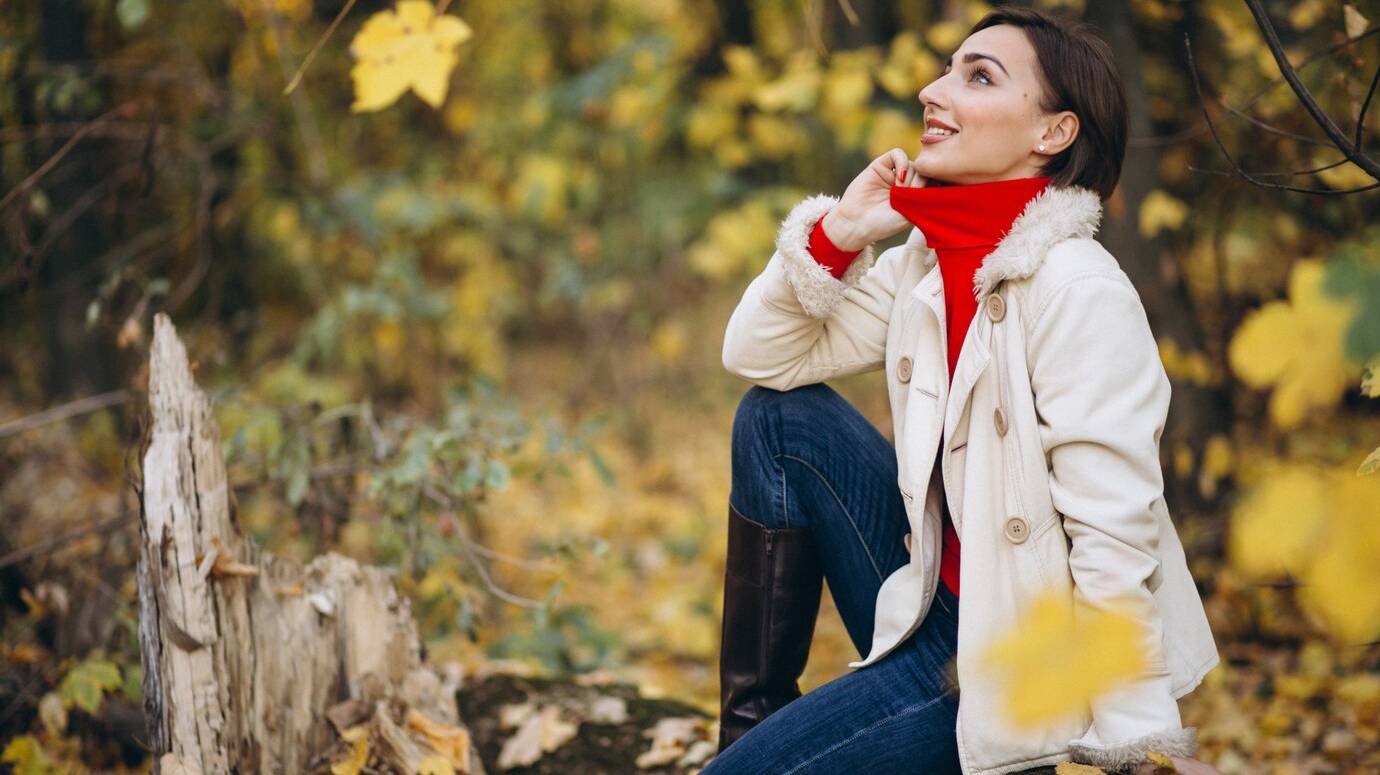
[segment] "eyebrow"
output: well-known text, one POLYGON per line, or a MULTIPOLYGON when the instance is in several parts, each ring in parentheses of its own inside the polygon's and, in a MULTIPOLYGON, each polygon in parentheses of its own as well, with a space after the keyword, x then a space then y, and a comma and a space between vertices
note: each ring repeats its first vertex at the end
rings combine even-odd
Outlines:
MULTIPOLYGON (((994 62, 1009 78, 1009 73, 999 60, 992 56, 987 54, 975 52, 972 52, 964 55, 963 60, 964 63, 970 63, 982 59, 986 59, 994 62)), ((952 65, 953 58, 951 55, 945 64, 946 69, 952 65)))

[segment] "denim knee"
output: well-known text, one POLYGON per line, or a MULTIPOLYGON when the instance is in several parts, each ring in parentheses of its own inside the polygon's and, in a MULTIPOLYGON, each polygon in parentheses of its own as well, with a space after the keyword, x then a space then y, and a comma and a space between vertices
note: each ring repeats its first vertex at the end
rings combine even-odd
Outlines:
POLYGON ((837 416, 843 398, 821 382, 783 391, 753 385, 738 404, 734 419, 731 444, 733 504, 749 518, 772 527, 790 527, 783 515, 782 471, 778 457, 794 450, 797 455, 808 439, 789 440, 792 429, 817 428, 832 415, 837 416))
MULTIPOLYGON (((837 403, 843 399, 830 387, 822 382, 797 387, 787 391, 780 391, 756 385, 747 390, 736 409, 732 432, 733 448, 736 453, 748 441, 748 437, 755 438, 781 428, 780 421, 784 412, 790 412, 794 418, 801 414, 825 417, 837 413, 838 407, 837 403)), ((780 439, 772 439, 773 447, 780 439)))

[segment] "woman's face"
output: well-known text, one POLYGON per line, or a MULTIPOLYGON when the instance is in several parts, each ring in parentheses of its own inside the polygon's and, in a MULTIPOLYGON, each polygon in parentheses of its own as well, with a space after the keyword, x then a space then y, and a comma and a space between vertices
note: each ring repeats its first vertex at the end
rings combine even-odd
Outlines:
POLYGON ((925 108, 926 136, 914 164, 924 177, 955 184, 979 183, 1039 175, 1040 165, 1072 143, 1078 127, 1076 115, 1069 111, 1046 115, 1040 108, 1041 88, 1036 53, 1022 29, 1003 23, 972 33, 954 53, 941 76, 922 89, 918 96, 925 108), (951 127, 956 133, 942 138, 933 135, 935 125, 951 127), (1043 142, 1045 151, 1036 150, 1043 142))

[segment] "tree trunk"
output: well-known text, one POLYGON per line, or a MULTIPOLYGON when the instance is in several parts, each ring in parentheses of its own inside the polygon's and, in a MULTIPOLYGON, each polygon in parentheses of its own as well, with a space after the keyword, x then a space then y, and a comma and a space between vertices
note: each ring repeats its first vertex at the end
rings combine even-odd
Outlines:
POLYGON ((331 747, 335 737, 327 712, 342 702, 369 708, 399 701, 437 722, 452 725, 458 722, 453 689, 425 664, 408 600, 396 592, 390 573, 329 552, 304 566, 263 552, 239 532, 230 505, 220 437, 205 394, 194 384, 185 349, 166 315, 156 315, 149 385, 151 440, 143 458, 142 549, 137 572, 145 713, 153 757, 171 772, 305 772, 312 757, 331 747))
MULTIPOLYGON (((1121 178, 1098 237, 1114 256, 1137 288, 1155 333, 1175 341, 1184 352, 1203 347, 1203 335, 1187 288, 1181 278, 1167 279, 1160 265, 1169 246, 1164 236, 1146 240, 1138 231, 1140 205, 1158 183, 1159 145, 1131 146, 1127 151, 1121 178)), ((1227 431, 1230 415, 1223 411, 1220 394, 1209 388, 1183 383, 1175 385, 1173 402, 1161 443, 1166 472, 1165 486, 1168 503, 1205 510, 1213 509, 1214 496, 1201 492, 1196 483, 1198 464, 1186 478, 1178 477, 1172 464, 1175 449, 1182 445, 1192 449, 1195 460, 1201 463, 1206 442, 1215 433, 1227 431)), ((1151 138, 1154 132, 1142 72, 1141 53, 1129 7, 1123 3, 1089 3, 1086 19, 1096 25, 1115 53, 1128 98, 1130 137, 1151 138)))

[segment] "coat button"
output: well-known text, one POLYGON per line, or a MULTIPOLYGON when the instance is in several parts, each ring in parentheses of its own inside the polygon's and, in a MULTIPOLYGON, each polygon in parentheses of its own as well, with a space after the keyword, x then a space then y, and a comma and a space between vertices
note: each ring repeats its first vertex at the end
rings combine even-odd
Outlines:
POLYGON ((912 362, 909 357, 903 356, 899 361, 897 365, 897 377, 901 383, 906 383, 910 380, 912 373, 912 362))
POLYGON ((1004 318, 1005 312, 1005 306, 1004 299, 999 295, 994 293, 988 296, 986 300, 986 307, 989 318, 994 322, 999 322, 1004 318))
POLYGON ((1018 544, 1024 542, 1028 536, 1028 525, 1022 517, 1014 516, 1008 519, 1005 524, 1005 534, 1008 539, 1014 543, 1018 544))
POLYGON ((994 409, 994 425, 999 435, 1004 437, 1008 428, 1008 424, 1006 416, 1002 408, 999 406, 994 409))
POLYGON ((912 553, 911 542, 911 533, 907 532, 904 536, 903 542, 908 553, 912 553))

